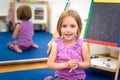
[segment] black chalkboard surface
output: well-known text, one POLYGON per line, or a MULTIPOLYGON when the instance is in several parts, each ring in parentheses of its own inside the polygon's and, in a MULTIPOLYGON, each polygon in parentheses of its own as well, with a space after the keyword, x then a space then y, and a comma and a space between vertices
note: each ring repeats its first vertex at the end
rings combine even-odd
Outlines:
POLYGON ((120 4, 118 3, 92 3, 91 6, 89 15, 88 22, 86 28, 87 26, 84 37, 87 40, 89 40, 93 42, 97 43, 97 41, 101 43, 102 44, 108 43, 106 44, 109 45, 110 43, 110 47, 112 43, 114 47, 115 46, 116 46, 118 42, 118 40, 120 36, 120 4))

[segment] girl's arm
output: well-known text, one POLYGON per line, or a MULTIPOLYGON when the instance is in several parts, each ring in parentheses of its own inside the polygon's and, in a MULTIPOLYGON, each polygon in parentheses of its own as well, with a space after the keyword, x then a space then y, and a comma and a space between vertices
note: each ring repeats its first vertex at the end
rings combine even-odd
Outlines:
POLYGON ((50 69, 56 70, 63 69, 68 67, 67 64, 68 63, 58 63, 56 62, 57 52, 56 44, 55 43, 52 47, 52 49, 47 62, 47 67, 50 69))
POLYGON ((21 28, 20 24, 17 24, 13 33, 12 38, 17 38, 20 28, 21 28))
POLYGON ((82 52, 83 62, 79 62, 78 67, 83 68, 89 68, 91 64, 90 55, 90 53, 87 43, 83 43, 82 50, 82 52))
POLYGON ((32 31, 32 35, 33 37, 35 33, 34 29, 34 25, 32 24, 33 25, 32 29, 33 33, 32 31))
POLYGON ((33 29, 32 36, 34 36, 34 27, 33 29))

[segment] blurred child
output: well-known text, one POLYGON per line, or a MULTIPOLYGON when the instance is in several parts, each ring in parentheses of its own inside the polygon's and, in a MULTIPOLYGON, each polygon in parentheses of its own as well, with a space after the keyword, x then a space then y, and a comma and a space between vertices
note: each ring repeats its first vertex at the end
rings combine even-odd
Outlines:
POLYGON ((22 50, 27 50, 33 47, 34 48, 38 48, 38 45, 34 44, 33 40, 32 39, 32 38, 34 34, 34 30, 32 22, 30 20, 32 16, 31 8, 30 7, 26 5, 24 5, 20 6, 17 10, 17 17, 20 21, 21 19, 21 22, 17 24, 16 25, 15 29, 13 33, 12 38, 19 38, 15 41, 11 42, 8 43, 8 48, 9 48, 19 53, 21 53, 24 51, 22 50))
POLYGON ((48 59, 47 64, 48 68, 51 69, 56 70, 55 72, 55 76, 56 77, 52 78, 49 76, 44 79, 46 80, 85 80, 86 74, 84 70, 85 68, 89 68, 91 63, 90 60, 90 55, 89 50, 87 45, 84 41, 83 39, 79 38, 81 32, 82 26, 81 18, 80 17, 78 13, 74 10, 67 10, 63 12, 59 18, 57 25, 57 30, 60 37, 61 38, 56 38, 54 41, 51 52, 48 59))

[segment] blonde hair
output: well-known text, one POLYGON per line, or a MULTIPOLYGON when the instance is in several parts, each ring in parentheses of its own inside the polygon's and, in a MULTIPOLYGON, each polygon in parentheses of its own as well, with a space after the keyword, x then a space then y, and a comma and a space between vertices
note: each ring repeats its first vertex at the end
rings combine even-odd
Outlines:
POLYGON ((79 37, 81 32, 82 26, 82 22, 80 16, 77 12, 78 11, 72 10, 68 9, 70 10, 63 11, 58 20, 57 25, 57 31, 60 37, 61 35, 61 26, 63 22, 63 20, 65 17, 69 17, 70 16, 74 18, 78 25, 78 28, 77 37, 79 37))
POLYGON ((31 19, 32 15, 32 12, 30 7, 26 5, 21 5, 17 10, 17 18, 20 20, 27 20, 31 19))

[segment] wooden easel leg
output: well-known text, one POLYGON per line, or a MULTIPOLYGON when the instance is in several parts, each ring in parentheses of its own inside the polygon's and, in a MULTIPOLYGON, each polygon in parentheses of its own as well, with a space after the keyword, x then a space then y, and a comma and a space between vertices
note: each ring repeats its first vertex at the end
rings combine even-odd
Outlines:
POLYGON ((49 54, 50 50, 52 46, 52 42, 50 41, 48 44, 48 48, 46 53, 49 54))
POLYGON ((118 80, 118 77, 120 65, 120 50, 119 53, 117 65, 116 72, 115 71, 115 76, 114 80, 118 80))
POLYGON ((54 38, 54 36, 51 40, 50 42, 49 40, 47 52, 45 53, 49 54, 52 47, 53 42, 54 38))
POLYGON ((46 53, 49 54, 51 48, 49 46, 46 53))

